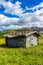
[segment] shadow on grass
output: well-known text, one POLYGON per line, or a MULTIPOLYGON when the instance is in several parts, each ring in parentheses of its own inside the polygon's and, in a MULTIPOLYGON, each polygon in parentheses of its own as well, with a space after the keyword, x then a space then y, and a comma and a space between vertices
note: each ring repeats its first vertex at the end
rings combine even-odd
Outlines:
POLYGON ((0 49, 1 47, 4 48, 27 48, 25 47, 19 47, 15 46, 17 47, 8 46, 5 44, 0 44, 0 49))
POLYGON ((0 47, 5 48, 11 48, 9 47, 5 44, 0 44, 0 47))

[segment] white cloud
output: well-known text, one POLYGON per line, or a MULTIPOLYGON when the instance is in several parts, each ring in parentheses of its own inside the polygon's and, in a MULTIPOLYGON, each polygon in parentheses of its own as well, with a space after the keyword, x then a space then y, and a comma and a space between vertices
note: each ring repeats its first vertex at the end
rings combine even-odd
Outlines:
POLYGON ((39 9, 41 10, 38 10, 32 13, 26 12, 28 13, 23 14, 21 19, 19 20, 19 24, 22 23, 20 24, 28 27, 34 26, 35 28, 35 26, 39 27, 43 27, 43 9, 39 9))
POLYGON ((16 29, 18 29, 23 28, 21 26, 17 25, 11 25, 7 26, 1 26, 1 28, 0 30, 3 30, 1 31, 5 30, 16 29))
MULTIPOLYGON (((14 4, 13 4, 10 2, 9 2, 5 4, 2 5, 5 7, 5 11, 3 11, 9 13, 13 14, 13 12, 16 16, 17 15, 21 16, 21 18, 11 18, 6 16, 2 14, 0 14, 0 28, 1 32, 2 30, 15 29, 26 27, 29 27, 34 26, 35 28, 35 26, 39 27, 43 27, 43 8, 39 10, 40 7, 43 7, 43 4, 40 4, 30 9, 35 10, 36 8, 36 11, 32 13, 27 12, 23 14, 22 15, 23 11, 22 8, 20 6, 21 2, 18 2, 18 1, 14 4), (10 7, 9 5, 10 3, 10 7), (17 11, 18 9, 18 13, 17 11), (9 3, 9 4, 8 5, 8 3, 9 3), (6 4, 7 4, 7 5, 6 6, 6 4), (13 8, 13 6, 14 6, 14 7, 13 8), (15 10, 15 11, 14 12, 14 10, 15 10)), ((4 0, 3 1, 4 3, 4 0)))
POLYGON ((37 10, 40 8, 43 8, 43 2, 41 2, 41 3, 35 6, 30 8, 27 6, 26 5, 26 10, 34 10, 32 11, 37 10))
POLYGON ((23 27, 19 25, 18 26, 19 20, 18 22, 19 18, 8 18, 8 17, 1 14, 0 15, 0 31, 12 29, 18 29, 19 27, 19 29, 23 27))
POLYGON ((3 0, 1 2, 0 0, 0 4, 3 5, 3 6, 5 9, 4 13, 9 13, 9 14, 21 16, 24 11, 21 7, 20 4, 21 6, 21 2, 17 1, 16 0, 15 4, 13 4, 9 1, 7 2, 3 0))
POLYGON ((8 13, 9 13, 13 15, 15 15, 22 16, 20 15, 24 12, 23 11, 20 5, 22 3, 18 1, 14 4, 13 4, 10 2, 7 3, 7 6, 5 6, 6 8, 4 9, 7 9, 3 12, 8 13), (9 5, 10 5, 10 6, 9 7, 9 5))
POLYGON ((0 26, 5 25, 16 24, 19 19, 20 18, 11 18, 0 14, 0 26))

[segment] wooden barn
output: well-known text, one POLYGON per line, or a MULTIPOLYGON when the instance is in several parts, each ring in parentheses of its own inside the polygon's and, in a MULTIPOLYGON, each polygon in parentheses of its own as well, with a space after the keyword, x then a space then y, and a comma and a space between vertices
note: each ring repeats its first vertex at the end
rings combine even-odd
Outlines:
POLYGON ((3 35, 5 36, 6 45, 12 47, 25 47, 34 46, 38 44, 38 38, 39 34, 35 31, 31 31, 31 32, 24 33, 20 34, 22 33, 16 34, 18 33, 14 34, 16 33, 11 34, 7 34, 3 35))

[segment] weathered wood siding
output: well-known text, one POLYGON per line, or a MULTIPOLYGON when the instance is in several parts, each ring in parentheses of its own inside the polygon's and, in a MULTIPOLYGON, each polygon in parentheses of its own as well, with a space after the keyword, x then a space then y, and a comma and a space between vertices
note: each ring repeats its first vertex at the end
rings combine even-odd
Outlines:
POLYGON ((26 39, 26 47, 30 46, 30 45, 31 41, 30 43, 31 40, 29 35, 26 39))
POLYGON ((30 39, 31 37, 31 45, 37 45, 38 43, 38 39, 37 35, 31 35, 30 39))
POLYGON ((29 36, 26 38, 26 47, 33 45, 37 45, 38 43, 38 39, 37 35, 34 34, 29 36))
POLYGON ((26 37, 24 36, 16 37, 10 38, 6 37, 6 44, 7 46, 16 47, 27 47, 35 45, 39 44, 38 43, 38 38, 36 34, 32 34, 32 35, 26 37))
POLYGON ((21 46, 25 47, 26 45, 26 38, 24 37, 17 37, 13 38, 7 38, 7 45, 13 47, 23 47, 21 46))

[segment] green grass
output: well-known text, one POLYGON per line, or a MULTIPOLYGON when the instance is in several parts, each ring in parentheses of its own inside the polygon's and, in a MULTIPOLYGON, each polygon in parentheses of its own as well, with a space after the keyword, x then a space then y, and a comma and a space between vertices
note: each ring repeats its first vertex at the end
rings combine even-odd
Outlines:
POLYGON ((27 48, 6 48, 8 47, 4 46, 5 42, 5 39, 4 38, 0 38, 0 65, 43 65, 43 37, 39 37, 39 45, 27 48))
POLYGON ((5 42, 5 38, 0 38, 0 44, 4 44, 5 42))

